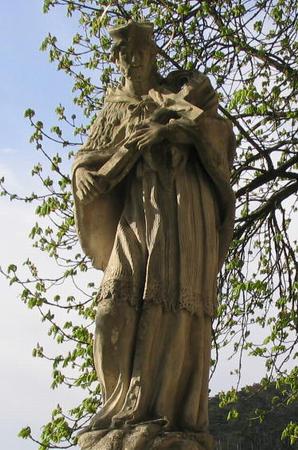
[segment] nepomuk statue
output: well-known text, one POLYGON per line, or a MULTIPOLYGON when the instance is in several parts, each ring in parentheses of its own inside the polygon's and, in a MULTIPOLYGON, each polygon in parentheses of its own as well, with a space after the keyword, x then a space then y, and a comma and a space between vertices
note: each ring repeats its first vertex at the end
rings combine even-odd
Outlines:
POLYGON ((73 173, 73 185, 78 233, 83 250, 91 259, 95 267, 105 271, 98 296, 98 306, 94 344, 94 361, 102 391, 103 405, 79 439, 79 443, 85 450, 188 449, 212 449, 213 445, 208 430, 208 384, 211 343, 211 325, 216 309, 216 279, 232 237, 234 214, 234 196, 229 183, 230 171, 235 149, 235 141, 230 123, 217 113, 217 96, 206 75, 192 71, 173 71, 164 79, 156 70, 156 50, 152 24, 130 22, 110 30, 113 41, 112 57, 124 76, 122 85, 107 92, 103 109, 95 120, 87 141, 76 156, 73 173))

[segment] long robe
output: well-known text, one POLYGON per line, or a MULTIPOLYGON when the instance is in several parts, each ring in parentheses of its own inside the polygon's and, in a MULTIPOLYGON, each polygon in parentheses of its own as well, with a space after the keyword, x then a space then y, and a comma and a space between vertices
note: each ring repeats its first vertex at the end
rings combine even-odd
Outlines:
POLYGON ((230 167, 234 151, 234 137, 229 123, 216 113, 217 98, 206 76, 197 73, 175 72, 168 76, 161 87, 161 92, 187 93, 186 101, 202 109, 203 113, 194 121, 183 117, 179 124, 190 137, 192 143, 188 145, 175 144, 164 141, 141 154, 124 144, 140 123, 150 120, 160 107, 152 95, 143 97, 142 101, 125 96, 121 89, 110 93, 103 111, 96 120, 87 142, 76 158, 74 169, 74 188, 77 227, 83 249, 92 259, 95 266, 105 270, 99 294, 94 347, 94 359, 103 394, 104 406, 92 421, 92 428, 97 429, 156 421, 169 429, 206 432, 208 425, 208 383, 211 343, 211 322, 216 309, 216 279, 232 235, 234 212, 234 197, 229 183, 230 167), (89 204, 82 203, 76 194, 75 173, 79 166, 102 171, 108 181, 102 194, 89 204))

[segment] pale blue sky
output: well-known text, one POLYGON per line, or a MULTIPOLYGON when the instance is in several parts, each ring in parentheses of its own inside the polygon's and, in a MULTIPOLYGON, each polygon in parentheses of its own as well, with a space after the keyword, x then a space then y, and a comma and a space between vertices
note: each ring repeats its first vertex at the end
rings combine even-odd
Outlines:
MULTIPOLYGON (((39 187, 37 180, 31 178, 31 166, 42 158, 28 141, 32 130, 24 116, 24 112, 29 106, 35 110, 38 117, 46 123, 53 125, 55 118, 54 110, 60 101, 71 108, 71 80, 56 70, 54 65, 49 64, 47 54, 39 51, 40 43, 49 30, 66 41, 73 33, 72 22, 65 19, 63 12, 42 15, 42 0, 20 0, 8 1, 2 0, 0 6, 0 58, 1 62, 0 81, 0 176, 5 175, 7 185, 12 191, 29 192, 39 187)), ((37 313, 28 310, 17 298, 17 291, 12 288, 8 289, 6 282, 0 276, 1 308, 0 331, 1 353, 1 380, 0 385, 1 411, 0 415, 1 447, 10 450, 37 450, 37 444, 17 438, 17 434, 21 427, 31 425, 37 435, 42 424, 48 420, 51 409, 59 402, 72 405, 68 394, 49 390, 51 368, 45 361, 32 359, 31 352, 37 341, 42 342, 48 341, 46 331, 41 323, 37 313)), ((1 251, 0 264, 5 266, 10 262, 15 261, 20 264, 28 255, 36 259, 42 267, 47 267, 48 262, 45 257, 33 250, 27 236, 32 225, 35 221, 33 212, 34 207, 13 202, 0 198, 0 223, 1 251)))
POLYGON ((67 106, 71 106, 71 80, 62 73, 57 71, 54 65, 49 63, 47 54, 39 51, 40 44, 48 31, 58 35, 63 41, 68 41, 74 30, 72 21, 65 19, 63 8, 58 9, 46 15, 42 14, 42 0, 15 0, 11 2, 3 1, 0 7, 0 18, 1 22, 0 33, 1 40, 0 53, 2 64, 0 90, 0 96, 2 105, 0 112, 1 139, 0 144, 1 164, 16 162, 16 167, 22 160, 22 168, 28 168, 37 157, 32 147, 28 142, 31 130, 23 116, 25 108, 31 107, 36 111, 38 118, 52 125, 55 119, 54 110, 60 101, 67 106), (8 152, 7 148, 14 151, 8 152))
MULTIPOLYGON (((32 131, 27 120, 23 116, 25 109, 32 107, 38 117, 50 126, 55 123, 54 110, 60 102, 72 110, 71 80, 62 73, 56 70, 54 65, 49 64, 47 54, 39 51, 39 45, 49 30, 66 42, 76 30, 74 23, 66 18, 62 9, 47 15, 42 15, 42 0, 20 0, 8 1, 2 0, 0 8, 0 59, 2 63, 0 74, 0 176, 5 175, 8 187, 19 192, 30 192, 38 187, 38 183, 30 176, 32 165, 42 158, 28 141, 32 131)), ((49 391, 51 369, 45 361, 32 359, 31 352, 37 341, 42 342, 47 341, 46 332, 37 315, 26 309, 17 298, 17 290, 8 288, 4 280, 0 277, 1 307, 0 339, 1 345, 1 411, 0 424, 2 448, 13 450, 36 450, 39 446, 28 441, 19 440, 15 435, 22 426, 31 424, 36 432, 48 418, 51 409, 58 402, 71 405, 76 394, 71 391, 63 392, 49 391)), ((0 220, 1 254, 0 263, 5 265, 12 261, 20 263, 29 255, 36 259, 42 267, 48 268, 46 257, 31 249, 27 236, 31 227, 35 220, 32 206, 9 202, 5 199, 0 199, 0 220)), ((223 363, 213 382, 215 391, 229 387, 233 381, 229 375, 228 365, 223 357, 223 363)), ((245 379, 245 384, 258 380, 261 367, 251 366, 245 379)), ((55 151, 53 143, 51 149, 55 151)))

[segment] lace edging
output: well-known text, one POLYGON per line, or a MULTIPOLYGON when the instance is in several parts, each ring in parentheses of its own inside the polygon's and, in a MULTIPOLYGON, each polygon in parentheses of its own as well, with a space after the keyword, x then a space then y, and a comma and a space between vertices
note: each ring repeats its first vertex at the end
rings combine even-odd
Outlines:
POLYGON ((213 318, 216 308, 215 302, 207 301, 203 301, 202 296, 199 294, 190 293, 189 291, 181 289, 178 299, 174 304, 171 299, 166 296, 160 295, 161 290, 159 289, 157 285, 153 287, 144 294, 141 290, 137 290, 133 287, 131 282, 127 280, 111 279, 103 282, 97 295, 97 300, 100 302, 105 300, 109 300, 118 303, 126 302, 137 309, 140 309, 155 304, 161 304, 166 311, 177 312, 180 310, 187 310, 190 314, 199 316, 203 314, 203 313, 213 318))

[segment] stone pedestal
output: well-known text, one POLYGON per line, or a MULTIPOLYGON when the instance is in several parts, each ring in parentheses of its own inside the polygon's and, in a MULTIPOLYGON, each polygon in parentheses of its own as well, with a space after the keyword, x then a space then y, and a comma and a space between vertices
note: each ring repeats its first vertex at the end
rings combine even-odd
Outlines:
POLYGON ((207 433, 175 432, 163 431, 160 426, 152 424, 146 425, 139 425, 133 428, 123 429, 112 429, 86 432, 79 437, 78 443, 82 450, 214 450, 214 441, 211 435, 207 433))

